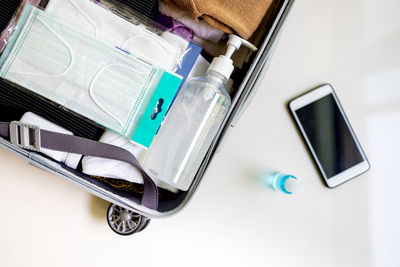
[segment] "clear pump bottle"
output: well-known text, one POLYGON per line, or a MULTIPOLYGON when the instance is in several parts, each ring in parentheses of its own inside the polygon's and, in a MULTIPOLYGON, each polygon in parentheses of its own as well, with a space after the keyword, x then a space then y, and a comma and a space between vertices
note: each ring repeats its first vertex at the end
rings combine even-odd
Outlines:
POLYGON ((192 79, 182 88, 170 110, 160 130, 152 144, 142 165, 147 172, 152 176, 177 188, 184 191, 188 190, 207 152, 221 125, 231 105, 231 99, 224 86, 234 70, 233 62, 230 58, 235 51, 243 44, 253 49, 256 49, 253 45, 235 35, 231 35, 228 43, 228 47, 226 55, 215 58, 210 66, 206 76, 192 79))

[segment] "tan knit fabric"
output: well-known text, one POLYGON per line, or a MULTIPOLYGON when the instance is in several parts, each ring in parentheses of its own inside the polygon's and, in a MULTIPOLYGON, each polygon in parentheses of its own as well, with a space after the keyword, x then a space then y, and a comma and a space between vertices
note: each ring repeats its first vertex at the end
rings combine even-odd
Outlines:
POLYGON ((245 39, 249 39, 256 29, 265 15, 273 0, 163 0, 184 10, 194 19, 198 21, 200 20, 204 20, 214 27, 228 33, 236 33, 245 39))

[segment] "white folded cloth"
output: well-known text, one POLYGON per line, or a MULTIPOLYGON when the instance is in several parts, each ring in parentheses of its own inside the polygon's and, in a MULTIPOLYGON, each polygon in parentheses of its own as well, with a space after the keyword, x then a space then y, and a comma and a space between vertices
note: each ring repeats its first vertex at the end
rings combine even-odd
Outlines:
MULTIPOLYGON (((131 164, 120 161, 102 158, 85 156, 82 161, 83 173, 90 175, 123 180, 139 184, 143 184, 143 179, 139 170, 131 164)), ((105 143, 120 147, 132 153, 137 158, 139 162, 146 150, 132 143, 126 138, 116 133, 106 130, 99 141, 105 143)), ((156 185, 161 188, 166 189, 172 192, 177 192, 177 189, 162 182, 157 179, 153 179, 156 185)))
MULTIPOLYGON (((45 119, 31 112, 26 112, 20 120, 20 121, 28 124, 35 125, 40 127, 40 129, 69 135, 73 135, 73 133, 45 119)), ((59 162, 61 162, 71 168, 76 169, 82 157, 82 155, 57 151, 43 148, 42 147, 40 152, 59 162)))

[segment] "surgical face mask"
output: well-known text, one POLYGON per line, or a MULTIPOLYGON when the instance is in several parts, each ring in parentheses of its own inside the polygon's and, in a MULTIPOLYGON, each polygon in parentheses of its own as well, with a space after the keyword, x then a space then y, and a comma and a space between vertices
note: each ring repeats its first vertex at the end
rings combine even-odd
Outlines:
POLYGON ((130 137, 138 124, 140 117, 156 87, 160 85, 164 76, 171 75, 133 56, 103 44, 65 25, 56 18, 33 7, 31 12, 20 34, 0 71, 0 75, 6 79, 18 84, 106 127, 122 135, 130 137))
POLYGON ((46 8, 46 12, 57 17, 67 24, 70 25, 86 34, 107 44, 118 47, 133 54, 138 57, 145 60, 151 64, 171 72, 174 72, 179 62, 184 55, 184 50, 172 45, 161 37, 142 26, 135 25, 117 16, 105 9, 88 0, 51 0, 46 8))

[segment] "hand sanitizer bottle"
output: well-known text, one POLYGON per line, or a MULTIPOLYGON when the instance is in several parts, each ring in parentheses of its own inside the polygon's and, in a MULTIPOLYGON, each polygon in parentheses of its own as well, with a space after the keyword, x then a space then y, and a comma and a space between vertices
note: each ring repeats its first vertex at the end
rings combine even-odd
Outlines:
POLYGON ((254 50, 258 49, 245 40, 235 35, 230 35, 226 55, 215 58, 211 64, 205 77, 194 78, 187 83, 181 90, 166 117, 160 130, 152 144, 142 165, 149 175, 177 188, 186 191, 190 186, 195 176, 231 105, 231 99, 224 86, 230 77, 234 69, 233 62, 231 58, 234 52, 244 45, 254 50))

